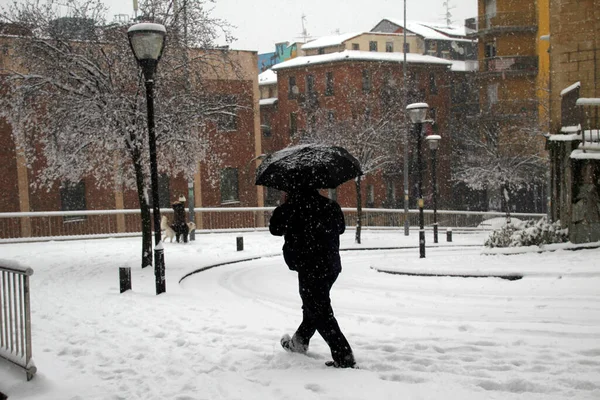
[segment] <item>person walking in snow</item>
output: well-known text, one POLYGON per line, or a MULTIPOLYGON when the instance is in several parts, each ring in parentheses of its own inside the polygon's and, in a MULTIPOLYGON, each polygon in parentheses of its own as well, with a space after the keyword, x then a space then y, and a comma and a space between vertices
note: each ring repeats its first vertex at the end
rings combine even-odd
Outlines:
POLYGON ((316 189, 306 189, 289 193, 284 203, 276 208, 270 220, 269 229, 272 235, 284 236, 283 256, 289 269, 298 272, 299 290, 302 303, 303 317, 300 325, 292 337, 286 334, 281 338, 281 346, 288 351, 306 354, 310 340, 317 330, 330 347, 333 361, 325 364, 341 368, 355 368, 356 364, 352 350, 347 340, 341 331, 331 306, 330 291, 342 269, 339 251, 339 236, 345 232, 344 216, 338 203, 320 195, 316 189))

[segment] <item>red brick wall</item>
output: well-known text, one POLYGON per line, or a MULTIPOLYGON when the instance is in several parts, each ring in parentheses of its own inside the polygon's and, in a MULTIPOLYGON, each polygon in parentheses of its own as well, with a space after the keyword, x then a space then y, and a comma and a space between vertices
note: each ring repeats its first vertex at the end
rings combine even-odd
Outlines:
MULTIPOLYGON (((300 93, 306 93, 306 75, 311 74, 315 76, 315 89, 318 94, 318 108, 334 111, 336 120, 351 119, 354 114, 360 116, 364 115, 364 110, 369 106, 373 118, 379 117, 382 111, 379 94, 386 75, 390 74, 400 88, 402 86, 403 72, 401 64, 358 61, 350 61, 327 64, 322 64, 277 70, 279 95, 277 112, 273 120, 273 135, 279 138, 270 140, 284 147, 293 141, 289 133, 289 114, 295 112, 298 116, 298 130, 306 129, 306 115, 296 99, 288 99, 289 88, 288 84, 290 76, 294 76, 300 93), (362 71, 365 67, 372 71, 372 91, 365 95, 362 90, 362 71), (334 96, 325 96, 326 81, 326 72, 334 72, 334 96)), ((436 109, 436 117, 437 133, 443 136, 447 145, 442 144, 438 153, 438 181, 440 192, 438 199, 449 198, 451 192, 450 177, 450 138, 447 134, 450 103, 450 98, 447 67, 442 65, 410 63, 408 71, 417 72, 418 101, 425 101, 431 107, 436 109), (429 72, 436 74, 437 94, 431 93, 429 86, 429 72)), ((361 185, 363 206, 366 206, 366 194, 367 186, 373 184, 375 192, 375 207, 381 207, 386 198, 385 182, 381 173, 366 176, 361 185)), ((354 182, 348 182, 338 188, 338 200, 343 207, 356 207, 355 186, 354 182)), ((396 177, 396 199, 400 202, 403 198, 403 177, 396 177)), ((423 188, 425 195, 432 190, 428 176, 423 175, 423 188)), ((424 161, 429 162, 429 151, 424 142, 423 153, 424 161)), ((410 189, 411 197, 416 195, 413 191, 412 183, 410 189)), ((268 146, 263 138, 264 147, 268 146)))

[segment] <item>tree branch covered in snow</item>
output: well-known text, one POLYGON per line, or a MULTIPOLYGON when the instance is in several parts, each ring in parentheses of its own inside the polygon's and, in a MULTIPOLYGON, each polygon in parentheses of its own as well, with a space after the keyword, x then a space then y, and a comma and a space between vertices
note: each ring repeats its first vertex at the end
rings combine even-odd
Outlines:
MULTIPOLYGON (((0 112, 12 124, 16 143, 23 150, 31 167, 41 154, 45 166, 36 185, 49 187, 58 181, 77 182, 85 177, 93 177, 97 185, 123 184, 133 188, 136 177, 132 162, 142 162, 145 180, 149 177, 146 112, 143 78, 129 47, 125 26, 107 25, 103 16, 106 9, 99 0, 69 2, 69 17, 62 17, 58 9, 28 0, 2 10, 2 19, 24 30, 29 34, 13 38, 11 52, 14 65, 6 78, 7 92, 0 102, 0 112)), ((145 19, 165 24, 168 34, 165 52, 158 67, 155 91, 157 140, 159 171, 173 175, 181 173, 190 178, 196 171, 197 163, 218 153, 209 151, 208 134, 220 114, 235 113, 238 106, 236 97, 218 96, 211 92, 204 75, 209 70, 214 78, 227 69, 235 71, 237 67, 227 58, 227 51, 188 49, 186 43, 212 48, 219 31, 228 31, 228 25, 220 20, 211 18, 204 1, 186 0, 185 18, 181 17, 182 9, 173 11, 171 1, 153 0, 139 4, 145 19)))
POLYGON ((457 163, 454 170, 453 180, 462 181, 473 190, 507 190, 511 192, 543 182, 545 178, 545 169, 547 161, 543 151, 543 138, 538 131, 517 127, 508 128, 493 122, 478 122, 465 128, 462 137, 458 138, 455 150, 457 163))

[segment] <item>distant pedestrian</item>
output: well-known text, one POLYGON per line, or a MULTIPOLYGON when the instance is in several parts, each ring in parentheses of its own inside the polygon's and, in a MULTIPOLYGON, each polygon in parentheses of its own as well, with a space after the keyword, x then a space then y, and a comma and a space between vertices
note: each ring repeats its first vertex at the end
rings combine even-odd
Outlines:
POLYGON ((289 193, 284 203, 276 208, 271 218, 269 227, 271 234, 284 237, 283 255, 286 263, 290 269, 298 272, 299 290, 302 302, 303 320, 292 337, 287 334, 280 339, 282 347, 290 352, 306 353, 311 338, 317 330, 330 347, 333 361, 325 364, 343 368, 356 368, 356 363, 352 350, 347 340, 341 331, 331 306, 330 291, 341 270, 341 262, 339 254, 339 237, 345 230, 345 220, 339 204, 319 194, 317 190, 307 189, 289 193))
POLYGON ((186 222, 185 209, 185 197, 180 197, 179 201, 172 203, 172 207, 174 211, 174 218, 173 223, 171 227, 175 233, 176 237, 176 242, 179 243, 180 241, 180 237, 182 237, 184 243, 188 243, 189 226, 186 222))

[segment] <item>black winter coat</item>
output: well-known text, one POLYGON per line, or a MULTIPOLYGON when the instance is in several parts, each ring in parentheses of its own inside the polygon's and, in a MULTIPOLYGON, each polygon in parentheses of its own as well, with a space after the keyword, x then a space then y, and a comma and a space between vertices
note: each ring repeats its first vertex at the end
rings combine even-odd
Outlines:
POLYGON ((285 203, 276 208, 270 220, 269 228, 272 235, 284 236, 283 256, 290 269, 303 273, 319 275, 338 274, 341 270, 341 264, 339 254, 339 237, 345 230, 344 216, 338 203, 323 196, 322 197, 316 190, 291 193, 285 203))

